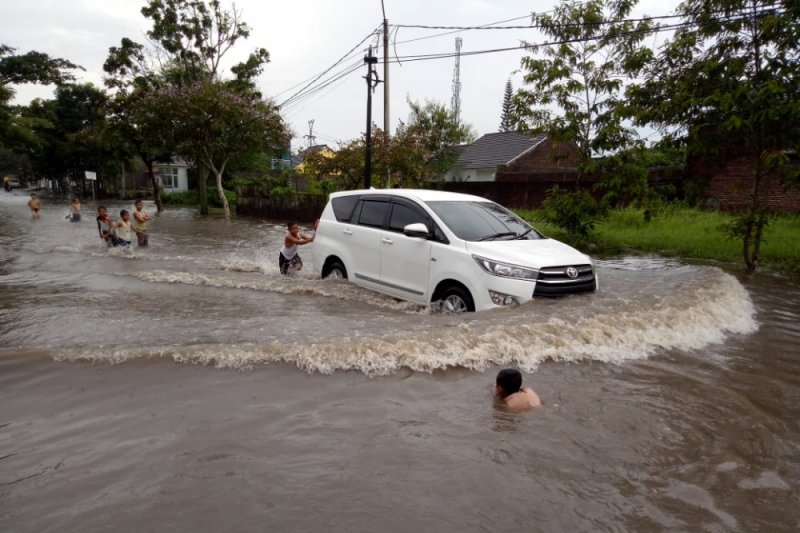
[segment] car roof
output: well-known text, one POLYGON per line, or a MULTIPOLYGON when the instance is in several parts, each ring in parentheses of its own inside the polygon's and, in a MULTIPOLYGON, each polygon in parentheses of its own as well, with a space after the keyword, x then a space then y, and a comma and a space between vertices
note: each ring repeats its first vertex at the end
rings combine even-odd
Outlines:
POLYGON ((491 200, 478 196, 446 191, 423 189, 410 189, 392 188, 390 189, 376 189, 360 190, 342 191, 331 193, 330 198, 354 195, 363 196, 373 195, 380 196, 385 196, 389 195, 404 198, 415 199, 423 202, 436 201, 473 201, 488 202, 491 200))

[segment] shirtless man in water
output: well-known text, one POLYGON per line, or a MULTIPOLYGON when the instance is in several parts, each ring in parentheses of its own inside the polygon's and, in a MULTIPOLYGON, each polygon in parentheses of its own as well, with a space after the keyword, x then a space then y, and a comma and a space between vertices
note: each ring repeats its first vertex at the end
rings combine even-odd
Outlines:
POLYGON ((513 411, 520 411, 529 410, 541 406, 541 402, 538 396, 532 389, 521 387, 522 381, 522 375, 517 369, 503 369, 498 374, 496 378, 496 392, 498 396, 509 409, 513 411))

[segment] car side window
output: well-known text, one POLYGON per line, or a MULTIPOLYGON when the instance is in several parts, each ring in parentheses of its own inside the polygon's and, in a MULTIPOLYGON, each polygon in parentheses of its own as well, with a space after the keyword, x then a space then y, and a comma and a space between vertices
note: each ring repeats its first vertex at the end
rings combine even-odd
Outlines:
POLYGON ((426 225, 426 227, 430 228, 428 217, 427 217, 419 210, 403 204, 394 203, 393 205, 389 223, 389 229, 393 231, 403 232, 404 227, 409 224, 416 223, 421 223, 426 225))
POLYGON ((373 227, 383 227, 385 218, 390 205, 390 203, 385 201, 377 201, 365 200, 361 202, 360 213, 358 219, 358 224, 373 227))
POLYGON ((446 244, 450 244, 441 230, 423 210, 403 203, 393 203, 392 212, 390 216, 389 227, 390 230, 402 233, 406 225, 416 223, 423 223, 432 233, 432 240, 446 244))
POLYGON ((350 222, 353 209, 360 197, 355 195, 351 195, 349 196, 344 196, 333 198, 331 202, 334 213, 334 215, 338 222, 350 222))

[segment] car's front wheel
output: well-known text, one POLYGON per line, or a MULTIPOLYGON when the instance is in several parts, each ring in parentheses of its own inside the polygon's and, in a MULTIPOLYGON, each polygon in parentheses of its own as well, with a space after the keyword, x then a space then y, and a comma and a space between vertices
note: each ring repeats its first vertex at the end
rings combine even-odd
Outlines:
POLYGON ((445 314, 452 314, 475 311, 473 299, 467 290, 457 286, 451 286, 443 291, 439 309, 440 313, 445 314))
POLYGON ((347 279, 347 273, 346 269, 340 261, 336 260, 330 263, 327 268, 323 276, 324 279, 347 279))

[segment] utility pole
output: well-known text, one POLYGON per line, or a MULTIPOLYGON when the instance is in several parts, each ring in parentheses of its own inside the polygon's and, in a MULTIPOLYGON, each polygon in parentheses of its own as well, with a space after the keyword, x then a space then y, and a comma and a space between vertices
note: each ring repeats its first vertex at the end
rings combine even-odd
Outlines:
POLYGON ((366 136, 364 186, 367 190, 371 187, 372 157, 372 94, 379 81, 375 67, 379 59, 373 56, 371 45, 368 50, 368 55, 364 58, 364 62, 368 67, 368 72, 365 78, 367 82, 367 113, 366 136))
MULTIPOLYGON (((388 157, 390 140, 390 103, 389 80, 389 57, 388 53, 389 37, 389 25, 384 12, 383 31, 383 37, 384 85, 384 135, 385 149, 388 157)), ((391 172, 389 168, 387 156, 387 166, 386 187, 391 188, 391 172)))
POLYGON ((452 86, 451 109, 456 125, 460 122, 461 102, 460 93, 461 89, 460 74, 460 60, 462 41, 462 37, 457 37, 455 40, 455 46, 456 52, 452 86))

